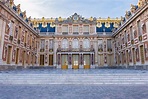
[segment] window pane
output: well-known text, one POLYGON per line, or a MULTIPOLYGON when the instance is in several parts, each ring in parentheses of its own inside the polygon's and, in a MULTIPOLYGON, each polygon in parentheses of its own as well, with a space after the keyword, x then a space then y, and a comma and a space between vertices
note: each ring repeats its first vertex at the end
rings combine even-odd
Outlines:
POLYGON ((62 48, 68 48, 68 43, 67 39, 64 39, 62 42, 62 48))
POLYGON ((84 25, 83 28, 83 32, 89 32, 89 25, 84 25))
POLYGON ((73 28, 73 32, 79 32, 78 25, 74 25, 73 28))
POLYGON ((44 49, 45 45, 45 40, 41 40, 41 49, 44 49))
POLYGON ((74 39, 72 45, 73 48, 79 48, 78 40, 76 39, 74 39))
POLYGON ((83 42, 83 48, 90 48, 90 43, 88 39, 85 39, 83 42))
POLYGON ((68 32, 68 25, 63 25, 62 30, 62 32, 68 32))
POLYGON ((108 39, 107 42, 107 48, 111 49, 111 39, 108 39))

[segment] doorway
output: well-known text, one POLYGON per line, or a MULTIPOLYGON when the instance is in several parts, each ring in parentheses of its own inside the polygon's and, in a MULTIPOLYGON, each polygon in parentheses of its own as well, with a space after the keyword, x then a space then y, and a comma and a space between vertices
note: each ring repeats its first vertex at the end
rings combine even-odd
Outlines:
POLYGON ((68 69, 68 55, 62 55, 62 67, 60 68, 64 69, 68 69))
POLYGON ((12 46, 8 46, 8 50, 7 57, 8 55, 7 60, 7 64, 10 64, 11 62, 11 57, 12 59, 11 55, 12 57, 12 46))
POLYGON ((43 66, 44 66, 44 55, 40 55, 40 65, 43 66))
POLYGON ((107 62, 108 66, 112 66, 112 54, 108 54, 107 57, 107 62))
POLYGON ((18 49, 17 47, 16 52, 15 64, 18 64, 19 60, 19 47, 18 49))
POLYGON ((53 64, 53 55, 49 55, 49 66, 52 66, 53 64))
POLYGON ((141 64, 144 64, 145 63, 144 58, 144 49, 143 45, 141 46, 140 47, 140 52, 141 60, 141 64))
POLYGON ((129 54, 127 49, 126 54, 126 62, 128 66, 129 64, 129 54))
POLYGON ((98 57, 99 62, 98 60, 99 63, 99 65, 101 68, 104 64, 104 58, 103 54, 99 54, 98 57))
POLYGON ((22 64, 24 67, 25 63, 26 51, 23 51, 22 58, 22 64))
POLYGON ((79 55, 72 55, 72 69, 79 69, 79 60, 78 62, 79 58, 79 55))
POLYGON ((136 64, 136 60, 135 57, 136 59, 135 53, 135 48, 132 49, 133 61, 134 66, 136 64))
POLYGON ((84 69, 90 69, 90 55, 84 55, 84 69))

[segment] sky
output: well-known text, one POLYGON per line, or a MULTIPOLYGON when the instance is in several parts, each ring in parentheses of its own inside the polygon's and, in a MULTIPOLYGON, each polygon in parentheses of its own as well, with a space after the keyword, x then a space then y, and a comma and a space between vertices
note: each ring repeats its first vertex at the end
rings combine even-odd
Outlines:
POLYGON ((26 10, 28 18, 30 16, 33 18, 43 18, 41 17, 49 18, 53 17, 54 18, 62 17, 63 18, 67 18, 75 13, 76 13, 86 18, 94 17, 99 18, 99 17, 104 18, 110 17, 113 18, 124 16, 126 11, 130 10, 130 5, 132 4, 137 5, 138 1, 139 0, 14 0, 14 2, 16 5, 21 4, 21 10, 24 11, 26 10))

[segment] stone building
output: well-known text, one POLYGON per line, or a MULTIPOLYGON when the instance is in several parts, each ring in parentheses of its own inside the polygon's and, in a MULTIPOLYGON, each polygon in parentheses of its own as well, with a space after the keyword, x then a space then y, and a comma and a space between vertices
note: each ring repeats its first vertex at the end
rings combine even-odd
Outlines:
POLYGON ((9 68, 24 67, 24 68, 32 66, 46 66, 59 68, 66 69, 71 68, 76 69, 83 68, 85 69, 103 67, 112 67, 116 66, 118 67, 133 68, 137 68, 141 67, 146 69, 148 64, 148 0, 139 0, 138 5, 131 5, 130 11, 126 11, 125 17, 117 18, 100 18, 93 17, 87 18, 81 16, 76 13, 66 18, 60 18, 62 17, 54 18, 30 18, 32 17, 27 18, 26 11, 22 12, 19 5, 15 5, 13 0, 0 0, 0 64, 3 69, 9 68))

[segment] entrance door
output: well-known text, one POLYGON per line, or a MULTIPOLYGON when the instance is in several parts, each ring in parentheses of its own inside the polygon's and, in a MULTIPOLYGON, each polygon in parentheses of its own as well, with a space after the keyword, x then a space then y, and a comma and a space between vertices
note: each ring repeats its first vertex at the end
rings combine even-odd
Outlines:
POLYGON ((19 49, 17 47, 16 54, 15 64, 18 64, 19 56, 19 49))
POLYGON ((90 69, 90 55, 84 55, 84 69, 90 69))
POLYGON ((126 54, 126 60, 128 66, 129 64, 129 54, 127 49, 126 54))
POLYGON ((32 64, 34 67, 35 59, 35 55, 33 53, 32 60, 32 64))
POLYGON ((112 66, 112 54, 108 54, 107 57, 107 62, 108 66, 112 66))
POLYGON ((133 47, 132 51, 133 55, 132 53, 133 57, 133 64, 136 64, 136 60, 135 57, 136 59, 135 53, 135 49, 133 47))
POLYGON ((30 65, 31 64, 32 56, 30 52, 28 56, 27 54, 29 60, 28 61, 28 65, 30 65))
POLYGON ((44 66, 44 55, 40 55, 40 65, 43 66, 44 66))
POLYGON ((62 55, 62 67, 60 68, 64 69, 68 69, 68 55, 62 55))
POLYGON ((117 64, 120 65, 120 54, 117 54, 117 64))
POLYGON ((53 55, 49 55, 49 66, 52 66, 53 64, 53 55))
POLYGON ((72 55, 72 68, 75 69, 79 69, 79 60, 78 62, 79 58, 79 55, 72 55))
POLYGON ((124 64, 124 55, 122 51, 121 56, 121 60, 123 66, 124 64))
POLYGON ((144 58, 144 49, 143 45, 141 46, 140 47, 140 52, 141 60, 141 64, 144 64, 145 63, 144 58))
POLYGON ((11 62, 12 51, 12 47, 10 46, 8 46, 8 50, 7 57, 7 64, 10 64, 11 62))
POLYGON ((25 61, 26 53, 27 52, 23 51, 22 58, 22 65, 24 66, 25 65, 25 61))
POLYGON ((99 62, 98 60, 99 63, 99 66, 103 66, 104 64, 104 59, 103 54, 99 54, 98 57, 99 62))

